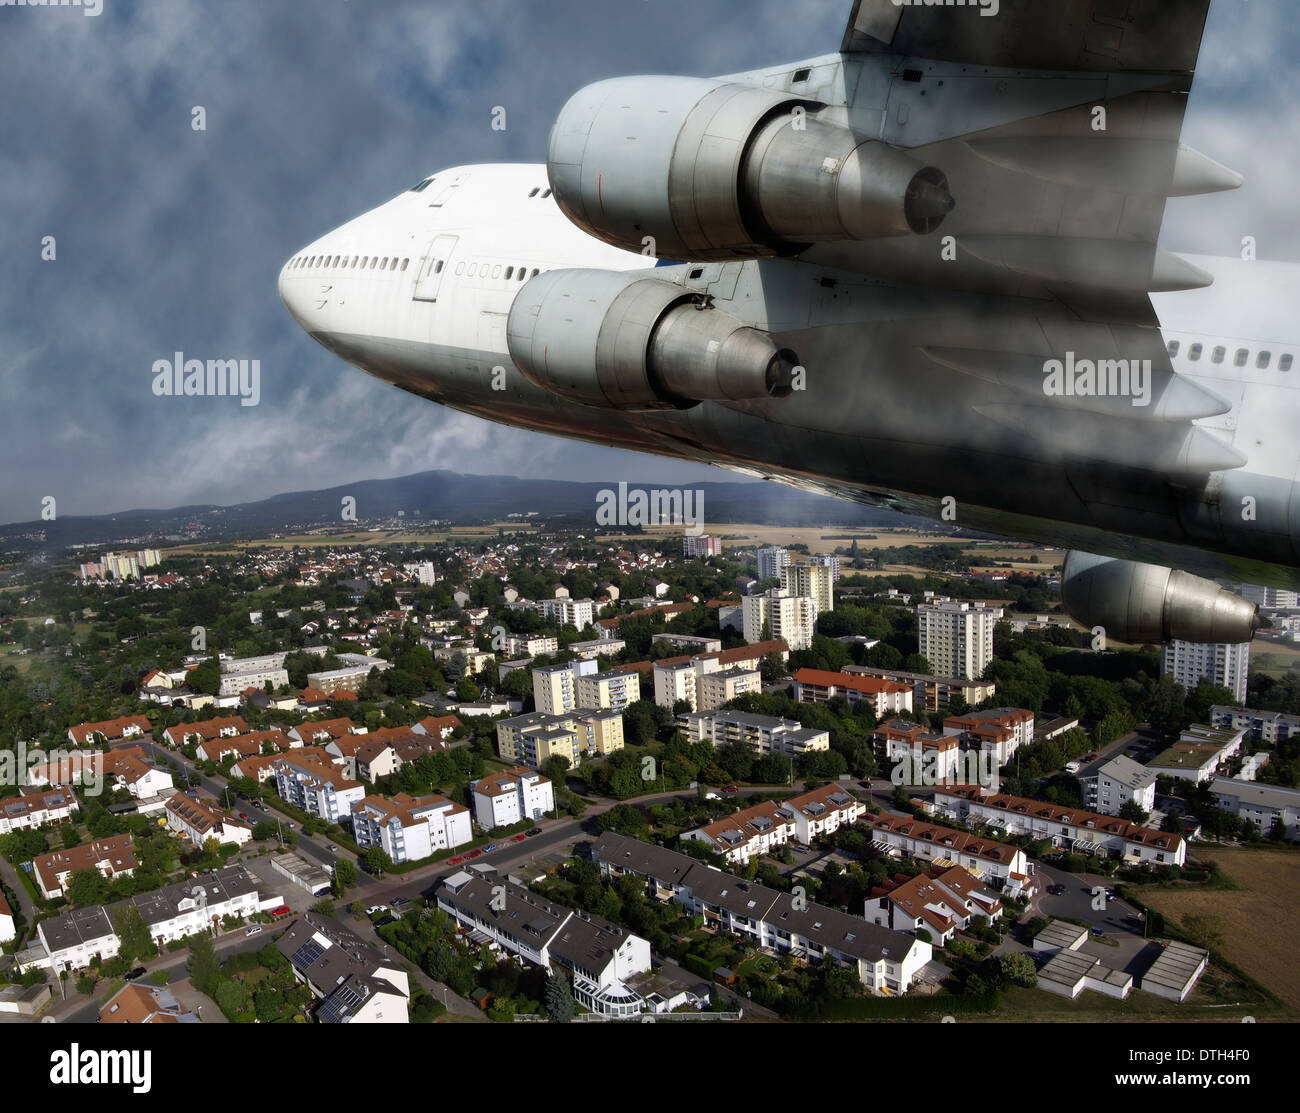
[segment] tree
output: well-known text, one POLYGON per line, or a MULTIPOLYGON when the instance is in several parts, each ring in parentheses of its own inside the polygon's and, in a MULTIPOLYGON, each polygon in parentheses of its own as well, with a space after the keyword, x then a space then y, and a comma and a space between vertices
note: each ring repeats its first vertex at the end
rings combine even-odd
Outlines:
POLYGON ((130 962, 152 958, 157 955, 157 947, 137 908, 129 906, 120 911, 115 920, 115 928, 120 942, 118 955, 130 962))
POLYGON ((1130 799, 1121 806, 1118 813, 1119 817, 1138 825, 1144 825, 1150 817, 1148 812, 1134 799, 1130 799))
POLYGON ((65 895, 69 902, 77 907, 86 907, 105 903, 111 898, 110 884, 96 868, 73 870, 65 889, 65 895))
POLYGON ((1037 983, 1036 978, 1037 972, 1032 959, 1024 952, 1002 953, 998 958, 998 963, 1002 979, 1012 985, 1033 988, 1037 983))
POLYGON ((367 872, 377 876, 393 868, 393 863, 389 855, 381 847, 371 847, 366 850, 363 857, 363 863, 367 872))
POLYGON ((572 1020, 575 1009, 575 1004, 567 978, 563 973, 557 970, 547 978, 545 990, 545 1004, 550 1021, 558 1023, 566 1023, 572 1020))
POLYGON ((216 986, 221 979, 220 968, 216 958, 212 938, 205 933, 200 933, 191 940, 187 968, 193 985, 208 996, 212 996, 216 986))
POLYGON ((353 862, 345 858, 339 858, 336 863, 333 883, 334 895, 341 899, 349 886, 355 884, 357 880, 357 871, 353 862))

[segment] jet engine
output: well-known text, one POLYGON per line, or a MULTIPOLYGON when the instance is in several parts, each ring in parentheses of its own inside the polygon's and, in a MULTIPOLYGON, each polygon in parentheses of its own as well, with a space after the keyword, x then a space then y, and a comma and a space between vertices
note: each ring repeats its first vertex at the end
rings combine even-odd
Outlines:
POLYGON ((589 406, 630 411, 689 408, 702 402, 788 396, 798 359, 789 349, 779 349, 771 336, 712 308, 707 298, 672 283, 635 274, 586 269, 550 271, 528 280, 517 296, 508 318, 507 337, 510 357, 531 382, 554 394, 589 406))
POLYGON ((1102 627, 1110 639, 1131 644, 1164 643, 1175 640, 1203 643, 1238 644, 1251 641, 1255 632, 1264 625, 1254 604, 1208 580, 1164 567, 1073 552, 1066 559, 1062 585, 1063 606, 1071 618, 1088 628, 1102 627))
POLYGON ((861 139, 847 127, 818 117, 823 105, 773 90, 698 78, 640 77, 602 81, 578 91, 563 108, 550 135, 547 172, 557 203, 574 224, 604 241, 634 251, 682 261, 712 261, 797 254, 812 244, 932 233, 955 206, 944 173, 883 142, 861 139))

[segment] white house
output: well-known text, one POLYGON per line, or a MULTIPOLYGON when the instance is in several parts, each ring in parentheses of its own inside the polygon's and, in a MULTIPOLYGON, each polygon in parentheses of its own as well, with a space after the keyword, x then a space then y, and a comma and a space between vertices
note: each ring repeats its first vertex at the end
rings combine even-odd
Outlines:
POLYGON ((410 978, 400 963, 393 961, 377 948, 367 943, 338 921, 315 913, 305 913, 276 942, 276 946, 289 961, 298 980, 309 987, 318 1002, 314 1015, 320 1023, 409 1023, 410 978))
POLYGON ((472 834, 469 809, 440 795, 413 797, 405 793, 398 793, 392 798, 370 795, 352 806, 353 836, 360 848, 379 847, 396 863, 421 860, 442 849, 452 849, 470 841, 472 834))
POLYGON ((219 844, 230 843, 241 846, 252 838, 251 826, 232 819, 222 812, 215 801, 209 801, 180 794, 175 794, 167 800, 164 806, 165 817, 168 829, 185 837, 197 848, 202 848, 208 839, 216 839, 219 844))
POLYGON ((523 819, 537 819, 554 810, 553 788, 550 780, 533 770, 523 767, 516 767, 471 783, 476 822, 485 830, 516 823, 523 819))
POLYGON ((336 768, 312 762, 299 762, 287 756, 274 765, 277 792, 285 801, 315 817, 331 822, 340 823, 351 818, 353 806, 365 798, 366 790, 361 783, 347 778, 336 768))
POLYGON ((868 902, 867 915, 872 923, 911 933, 925 929, 936 944, 945 945, 959 932, 965 931, 978 916, 991 922, 1001 916, 1003 908, 998 896, 962 867, 953 866, 936 876, 918 875, 868 902))
POLYGON ((1136 802, 1146 813, 1154 810, 1156 783, 1156 775, 1148 768, 1123 755, 1119 755, 1104 763, 1095 764, 1079 776, 1085 804, 1099 812, 1110 815, 1118 815, 1121 808, 1130 801, 1136 802))

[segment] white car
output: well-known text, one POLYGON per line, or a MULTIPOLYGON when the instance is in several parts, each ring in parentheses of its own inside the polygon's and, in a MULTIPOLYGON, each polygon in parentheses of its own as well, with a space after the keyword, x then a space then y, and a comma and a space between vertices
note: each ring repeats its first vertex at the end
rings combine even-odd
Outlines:
POLYGON ((386 912, 387 908, 382 905, 376 905, 366 908, 366 915, 372 915, 381 912, 386 912))
POLYGON ((254 936, 263 932, 263 927, 260 925, 253 925, 246 930, 245 935, 247 937, 254 936))

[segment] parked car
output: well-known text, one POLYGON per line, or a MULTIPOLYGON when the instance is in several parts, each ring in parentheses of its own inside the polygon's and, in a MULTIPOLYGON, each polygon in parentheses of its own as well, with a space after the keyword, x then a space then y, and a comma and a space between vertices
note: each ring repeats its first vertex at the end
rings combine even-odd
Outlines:
POLYGON ((397 922, 397 918, 390 913, 373 922, 375 927, 380 927, 397 922))
POLYGON ((291 909, 287 906, 281 906, 273 910, 270 914, 273 920, 277 920, 291 915, 291 909))
POLYGON ((1049 886, 1048 887, 1047 892, 1053 896, 1059 896, 1064 895, 1066 891, 1066 887, 1061 884, 1054 884, 1049 886))
POLYGON ((410 902, 410 899, 405 897, 394 898, 389 907, 395 909, 410 902))
POLYGON ((146 973, 145 967, 140 966, 131 970, 124 975, 125 980, 132 981, 137 979, 146 973))
POLYGON ((734 794, 739 792, 739 787, 735 785, 724 787, 723 791, 728 794, 734 794))
POLYGON ((372 915, 376 913, 388 911, 384 905, 373 905, 366 909, 366 915, 372 915))
POLYGON ((263 929, 262 925, 253 925, 248 928, 245 933, 246 937, 254 936, 262 933, 263 929))
POLYGON ((483 851, 479 849, 474 849, 466 854, 464 857, 468 860, 474 859, 482 855, 483 851))
POLYGON ((185 791, 185 795, 186 795, 192 798, 197 798, 199 794, 197 789, 192 788, 185 791))
POLYGON ((510 841, 513 843, 517 843, 525 840, 527 836, 525 833, 520 833, 511 837, 510 841))
POLYGON ((498 849, 498 844, 492 843, 483 848, 483 853, 490 853, 498 849))
POLYGON ((529 830, 525 833, 527 837, 534 837, 541 834, 542 832, 541 828, 534 828, 529 830))
POLYGON ((1094 936, 1102 936, 1104 933, 1104 929, 1099 925, 1092 925, 1091 931, 1094 936))
POLYGON ((252 822, 250 816, 244 812, 239 813, 239 817, 242 821, 247 822, 252 822))
POLYGON ((446 864, 451 865, 458 865, 464 862, 466 857, 464 854, 459 856, 453 857, 448 859, 446 864))
POLYGON ((337 853, 339 849, 337 845, 333 844, 329 844, 326 848, 329 852, 333 853, 337 853))

